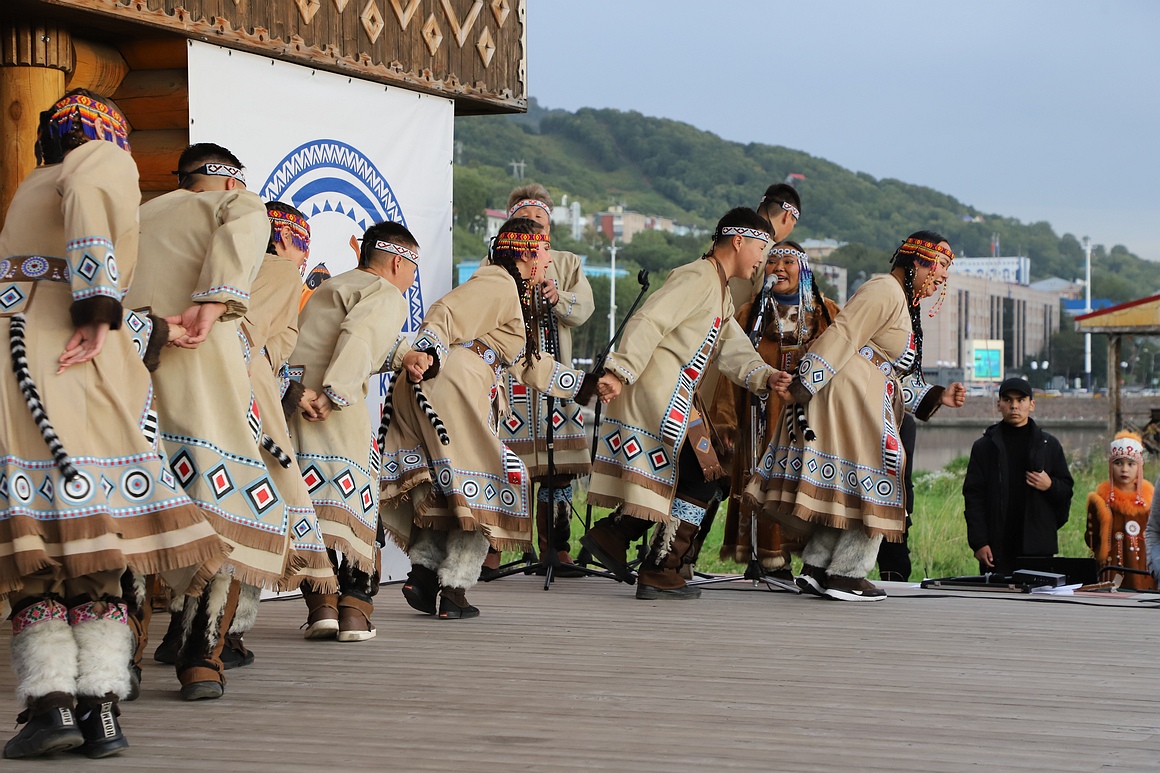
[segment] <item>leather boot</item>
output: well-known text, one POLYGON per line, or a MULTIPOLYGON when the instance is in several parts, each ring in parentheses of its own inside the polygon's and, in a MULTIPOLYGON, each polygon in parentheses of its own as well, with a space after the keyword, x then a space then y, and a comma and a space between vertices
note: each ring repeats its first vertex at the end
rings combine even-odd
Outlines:
POLYGON ((439 619, 468 619, 480 616, 480 611, 466 600, 464 589, 445 587, 440 590, 439 619))
POLYGON ((130 689, 125 701, 133 701, 139 696, 142 673, 141 665, 148 642, 148 630, 152 615, 152 607, 147 598, 147 591, 151 578, 127 569, 121 579, 122 594, 127 610, 129 627, 133 635, 134 647, 130 662, 130 689))
MULTIPOLYGON (((502 562, 502 553, 490 547, 481 567, 479 580, 485 582, 493 580, 500 574, 499 570, 502 562)), ((420 611, 425 611, 425 609, 420 609, 420 611)), ((434 614, 433 610, 430 614, 434 614)), ((436 593, 438 589, 436 586, 436 593)))
POLYGON ((96 759, 110 756, 118 753, 129 746, 122 732, 117 718, 120 714, 117 695, 110 693, 100 697, 80 696, 77 700, 78 723, 84 736, 84 744, 71 751, 84 754, 90 758, 96 759))
POLYGON ((617 579, 630 585, 635 584, 636 580, 628 564, 627 553, 629 545, 646 534, 652 523, 641 519, 622 515, 617 511, 597 522, 580 540, 582 545, 587 548, 594 558, 617 579))
MULTIPOLYGON (((170 621, 162 640, 156 649, 153 657, 155 661, 168 665, 175 665, 182 641, 183 633, 183 611, 179 612, 170 612, 170 621)), ((196 599, 190 599, 189 604, 196 604, 196 599)))
POLYGON ((714 501, 709 504, 703 520, 698 529, 693 541, 692 547, 680 566, 679 571, 681 577, 687 581, 694 579, 696 562, 704 543, 712 528, 716 512, 719 505, 719 501, 714 501))
MULTIPOLYGON (((570 513, 566 510, 570 504, 566 502, 557 502, 554 508, 550 507, 548 502, 537 500, 536 517, 536 526, 538 538, 537 544, 541 563, 546 566, 550 555, 549 549, 554 549, 560 566, 553 573, 555 577, 572 578, 586 576, 584 572, 575 567, 574 561, 569 554, 570 513), (554 546, 548 546, 548 538, 549 514, 555 510, 554 535, 554 546)), ((546 575, 546 567, 536 570, 537 575, 542 576, 546 575)))
POLYGON ((672 599, 676 600, 695 599, 701 596, 701 588, 689 587, 678 571, 693 549, 698 527, 692 523, 678 520, 671 547, 665 552, 666 528, 659 528, 654 536, 650 551, 641 567, 638 577, 637 598, 647 600, 672 599))
POLYGON ((332 593, 325 594, 308 591, 303 587, 303 597, 308 609, 308 618, 303 636, 308 640, 334 639, 338 633, 339 625, 338 594, 332 593))
POLYGON ((228 575, 219 574, 212 578, 200 597, 188 600, 183 614, 190 619, 189 633, 178 655, 176 667, 181 687, 181 696, 185 701, 222 698, 225 686, 224 665, 221 658, 227 635, 235 613, 240 593, 240 583, 228 575))
POLYGON ((428 567, 418 564, 414 564, 402 589, 402 593, 410 606, 418 611, 431 615, 437 614, 437 600, 439 592, 439 583, 437 573, 428 567))
POLYGON ((369 640, 377 635, 377 631, 370 620, 374 607, 373 603, 368 596, 353 591, 340 597, 338 602, 339 620, 339 629, 336 637, 339 642, 353 642, 369 640))
POLYGON ((5 744, 3 756, 7 759, 15 759, 40 756, 75 749, 85 743, 85 738, 77 723, 73 707, 75 702, 71 694, 57 692, 45 695, 30 701, 26 710, 19 715, 17 722, 23 725, 18 733, 5 744))

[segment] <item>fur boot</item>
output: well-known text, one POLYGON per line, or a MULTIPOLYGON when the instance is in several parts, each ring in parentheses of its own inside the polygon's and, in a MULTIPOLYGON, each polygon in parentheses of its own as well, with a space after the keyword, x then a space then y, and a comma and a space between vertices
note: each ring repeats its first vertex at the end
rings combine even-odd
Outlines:
POLYGON ((139 696, 142 673, 141 664, 148 641, 148 630, 152 615, 152 609, 147 596, 148 577, 128 568, 121 577, 122 597, 126 606, 129 627, 133 637, 133 648, 130 661, 130 687, 128 695, 122 699, 126 701, 133 701, 139 696))
MULTIPOLYGON (((177 655, 180 650, 184 635, 184 611, 186 604, 186 596, 176 595, 169 601, 168 608, 170 620, 166 631, 153 656, 155 661, 168 665, 175 665, 177 661, 177 655)), ((191 605, 196 602, 191 601, 191 605)))
POLYGON ((85 599, 71 602, 68 614, 78 652, 77 717, 85 741, 78 751, 94 759, 116 754, 129 746, 116 719, 119 714, 118 702, 129 694, 131 686, 130 671, 124 666, 132 656, 134 645, 127 607, 120 598, 106 598, 96 601, 85 599))
POLYGON ((695 524, 674 517, 654 534, 649 553, 639 571, 636 598, 646 600, 672 599, 676 600, 695 599, 701 597, 701 590, 687 585, 679 570, 692 552, 698 528, 695 524))
POLYGON ((18 603, 12 615, 11 663, 16 676, 16 699, 25 709, 16 720, 24 726, 5 746, 4 757, 10 759, 39 756, 78 747, 85 741, 75 718, 74 710, 77 675, 77 646, 67 619, 67 609, 54 597, 30 597, 18 603))
POLYGON ((201 596, 188 600, 183 613, 183 642, 177 658, 176 668, 181 685, 181 697, 186 700, 214 699, 223 696, 225 687, 224 668, 221 657, 226 635, 232 622, 240 592, 240 583, 227 574, 219 573, 211 579, 201 596))
POLYGON ((636 579, 628 565, 627 551, 631 543, 644 537, 653 523, 649 521, 623 515, 618 510, 597 522, 580 541, 596 560, 618 580, 630 585, 635 584, 636 579))
POLYGON ((402 593, 410 606, 418 611, 431 615, 437 614, 437 602, 439 591, 439 582, 437 573, 426 566, 418 563, 414 564, 402 589, 402 593))
POLYGON ((437 576, 442 589, 438 617, 442 619, 460 619, 478 616, 479 611, 466 600, 465 591, 475 586, 478 580, 481 563, 488 550, 488 540, 481 531, 454 531, 447 534, 447 557, 438 569, 437 576))
POLYGON ((224 668, 228 669, 250 665, 255 659, 254 653, 245 646, 243 638, 245 633, 252 629, 257 618, 261 594, 259 587, 243 583, 240 588, 237 608, 227 636, 222 656, 224 668))
POLYGON ((422 565, 436 572, 447 557, 447 542, 448 532, 431 529, 417 529, 417 534, 411 543, 408 553, 412 565, 422 565))
POLYGON ((875 564, 882 539, 881 535, 870 537, 859 529, 850 529, 842 532, 837 540, 828 569, 828 580, 825 594, 830 598, 845 601, 878 601, 886 598, 885 590, 878 588, 865 578, 875 564))

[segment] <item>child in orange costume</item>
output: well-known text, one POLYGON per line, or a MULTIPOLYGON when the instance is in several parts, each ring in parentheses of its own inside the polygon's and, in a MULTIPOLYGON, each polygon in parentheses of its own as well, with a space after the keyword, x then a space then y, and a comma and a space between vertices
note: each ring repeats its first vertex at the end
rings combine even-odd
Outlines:
MULTIPOLYGON (((1147 571, 1148 567, 1144 536, 1153 499, 1153 486, 1143 479, 1143 446, 1139 435, 1121 430, 1110 445, 1109 460, 1109 480, 1100 483, 1095 492, 1089 493, 1087 500, 1088 522, 1085 539, 1101 566, 1116 566, 1147 571)), ((1139 590, 1152 590, 1157 587, 1152 576, 1131 573, 1126 575, 1121 587, 1139 590)))

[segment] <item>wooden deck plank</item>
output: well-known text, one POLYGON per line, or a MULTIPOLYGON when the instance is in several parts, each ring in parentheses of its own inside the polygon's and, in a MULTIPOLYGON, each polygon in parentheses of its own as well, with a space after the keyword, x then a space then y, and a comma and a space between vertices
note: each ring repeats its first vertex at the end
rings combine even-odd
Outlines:
MULTIPOLYGON (((132 747, 122 758, 74 762, 73 769, 270 771, 619 770, 1070 771, 1155 769, 1160 763, 1160 710, 1150 656, 1160 642, 1160 617, 1152 605, 1090 606, 1005 599, 966 599, 900 595, 880 604, 852 605, 766 592, 736 592, 728 586, 707 589, 700 602, 637 602, 628 587, 594 579, 560 581, 549 594, 532 578, 515 577, 477 589, 469 595, 484 612, 479 620, 446 623, 412 613, 393 586, 382 588, 376 614, 379 636, 365 643, 304 642, 298 628, 304 616, 300 600, 268 601, 247 641, 259 659, 247 669, 231 671, 227 695, 220 701, 186 704, 177 699, 173 669, 148 661, 141 700, 125 706, 123 722, 132 747)), ((0 676, 0 715, 15 716, 11 675, 0 676)), ((5 771, 43 770, 46 763, 6 761, 5 771)), ((152 635, 160 638, 165 620, 154 620, 152 635)))

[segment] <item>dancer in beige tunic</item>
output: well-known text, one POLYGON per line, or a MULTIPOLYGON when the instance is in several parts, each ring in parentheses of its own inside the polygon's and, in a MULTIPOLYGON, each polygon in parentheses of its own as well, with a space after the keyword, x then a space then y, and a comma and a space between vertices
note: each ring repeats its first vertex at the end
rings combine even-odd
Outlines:
POLYGON ((162 574, 177 592, 205 583, 220 564, 226 548, 204 516, 183 492, 158 452, 149 375, 139 353, 155 358, 164 337, 150 341, 166 325, 123 309, 122 296, 134 272, 137 256, 138 175, 126 141, 126 125, 118 110, 90 92, 73 91, 43 115, 37 149, 43 165, 31 172, 14 194, 0 239, 0 337, 11 342, 18 373, 0 379, 0 591, 12 608, 11 653, 23 728, 4 748, 6 758, 31 757, 77 747, 92 758, 114 754, 128 745, 118 725, 118 702, 129 695, 133 639, 119 579, 126 569, 162 574))
MULTIPOLYGON (((562 398, 575 398, 586 376, 540 352, 529 292, 549 261, 548 240, 534 221, 515 217, 502 226, 486 266, 429 308, 418 336, 403 362, 411 379, 419 379, 432 407, 447 425, 444 435, 398 380, 393 390, 393 414, 384 445, 382 476, 382 511, 384 525, 409 553, 413 568, 402 591, 413 608, 448 619, 476 617, 480 612, 466 600, 465 591, 475 586, 489 544, 498 550, 527 548, 532 532, 529 518, 530 480, 522 461, 498 439, 495 426, 506 414, 506 376, 509 371, 530 388, 562 398)), ((589 376, 588 387, 595 389, 595 379, 589 376)))
POLYGON ((606 362, 607 373, 600 379, 616 394, 623 385, 624 395, 607 414, 597 435, 596 459, 589 489, 589 502, 618 510, 598 523, 581 541, 604 566, 622 579, 631 579, 625 561, 629 542, 644 535, 651 523, 661 523, 639 576, 638 599, 697 598, 701 590, 688 586, 679 569, 691 556, 693 538, 708 508, 722 495, 717 480, 728 475, 718 462, 698 391, 705 368, 717 356, 720 372, 736 384, 761 396, 790 377, 763 362, 735 320, 726 284, 731 277, 748 278, 764 260, 770 237, 770 224, 750 208, 736 208, 721 218, 714 232, 712 250, 696 262, 674 269, 663 285, 626 324, 622 343, 606 362))
POLYGON ((332 575, 337 573, 338 592, 303 588, 309 613, 305 638, 362 641, 376 635, 371 616, 379 579, 378 510, 379 451, 365 402, 371 374, 400 367, 401 332, 408 316, 405 293, 415 281, 419 257, 417 240, 402 224, 389 222, 374 225, 364 233, 358 268, 327 280, 318 287, 301 312, 299 341, 290 359, 292 370, 301 374, 303 386, 317 394, 310 409, 292 418, 291 431, 303 477, 319 519, 327 548, 332 551, 332 575), (333 551, 343 554, 340 563, 333 551))
POLYGON ((945 388, 926 384, 921 370, 922 330, 919 303, 942 286, 944 295, 947 269, 955 256, 943 237, 923 230, 907 238, 895 254, 892 272, 867 281, 803 358, 790 389, 779 394, 790 406, 790 421, 778 421, 772 440, 745 492, 746 500, 777 520, 788 535, 806 539, 803 570, 796 581, 805 593, 847 601, 877 601, 887 594, 866 580, 883 538, 900 541, 905 528, 904 453, 898 434, 903 409, 926 421, 940 406, 959 407, 965 398, 965 387, 957 383, 945 388))
MULTIPOLYGON (((292 539, 294 574, 282 583, 283 591, 301 586, 314 592, 335 593, 337 584, 310 497, 297 462, 288 430, 286 412, 295 412, 316 394, 306 395, 301 383, 281 378, 298 337, 298 306, 303 286, 301 273, 309 254, 310 234, 308 220, 300 211, 279 201, 266 204, 273 232, 265 256, 251 289, 251 303, 239 326, 249 365, 251 380, 263 427, 262 457, 280 493, 286 498, 292 539)), ((222 655, 226 668, 250 664, 255 656, 243 643, 243 635, 255 625, 261 588, 244 583, 240 589, 238 605, 222 655)))
MULTIPOLYGON (((540 484, 536 499, 536 517, 537 547, 541 561, 546 561, 551 547, 562 567, 553 574, 558 577, 584 576, 581 572, 570 568, 570 536, 573 492, 571 481, 590 472, 590 444, 586 435, 580 406, 573 402, 557 400, 552 414, 555 479, 548 482, 547 436, 547 396, 520 383, 509 374, 507 382, 509 414, 497 427, 501 442, 520 457, 534 483, 540 484), (552 546, 548 545, 548 514, 554 514, 552 546), (554 505, 547 503, 549 488, 553 491, 554 505)), ((585 276, 580 258, 572 252, 549 249, 550 261, 539 284, 539 290, 550 307, 557 333, 554 358, 569 367, 572 363, 572 329, 586 322, 595 309, 592 289, 585 276)), ((532 183, 515 188, 508 197, 509 217, 527 218, 539 223, 550 238, 553 200, 544 186, 532 183)), ((548 320, 545 314, 538 328, 541 351, 548 351, 548 320)), ((481 578, 486 580, 488 571, 499 566, 499 552, 491 549, 481 578)))
POLYGON ((242 583, 274 589, 290 572, 288 508, 268 472, 260 453, 261 423, 236 322, 249 309, 250 289, 269 241, 270 225, 262 200, 246 190, 240 161, 226 149, 208 142, 188 147, 179 160, 179 189, 149 201, 141 209, 141 262, 127 298, 134 308, 146 307, 184 325, 190 333, 165 350, 154 380, 162 442, 174 474, 189 495, 207 513, 217 532, 233 546, 225 571, 217 576, 198 604, 185 605, 182 648, 176 659, 184 699, 218 698, 224 693, 221 653, 242 583))

